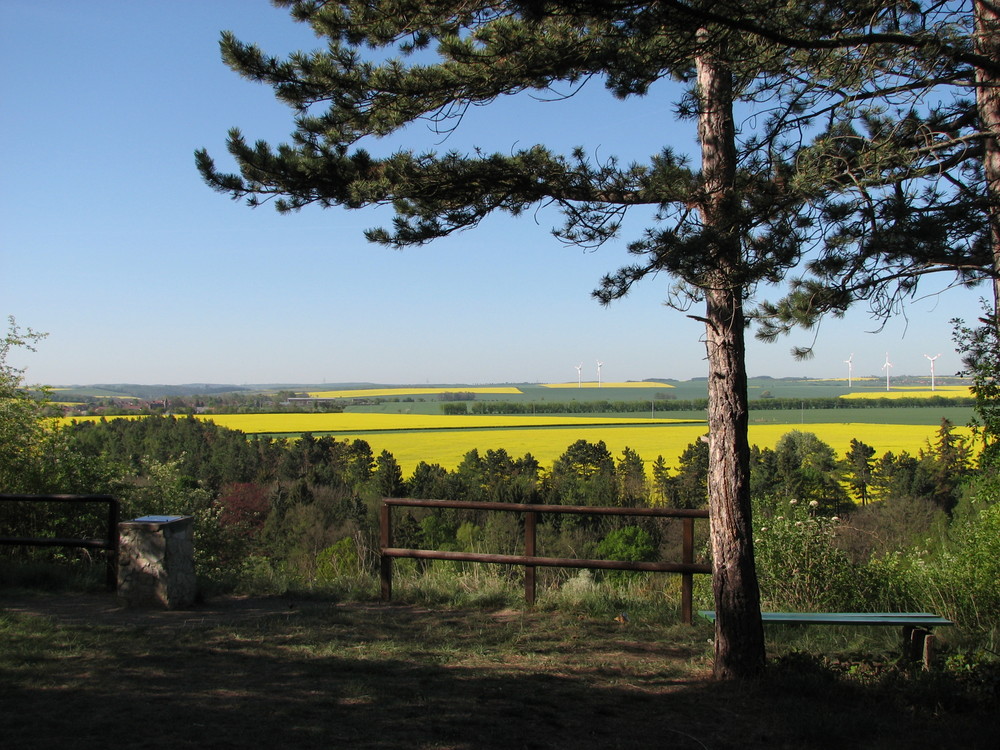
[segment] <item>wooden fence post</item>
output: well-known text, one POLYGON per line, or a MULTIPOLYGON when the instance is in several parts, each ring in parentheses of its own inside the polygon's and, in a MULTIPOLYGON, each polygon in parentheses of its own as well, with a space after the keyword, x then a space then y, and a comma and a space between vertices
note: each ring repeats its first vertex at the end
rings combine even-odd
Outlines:
MULTIPOLYGON (((537 513, 533 511, 527 511, 524 519, 525 541, 525 556, 532 557, 536 556, 536 529, 537 513)), ((528 606, 533 606, 535 602, 536 584, 536 565, 524 565, 525 600, 528 606)))
POLYGON ((120 543, 119 525, 120 521, 120 503, 117 499, 108 501, 107 522, 108 526, 107 537, 111 547, 106 553, 106 584, 109 590, 114 591, 118 586, 118 578, 120 543))
MULTIPOLYGON (((682 597, 681 606, 683 624, 693 625, 692 597, 693 589, 693 573, 682 573, 682 597)), ((694 518, 684 517, 682 524, 683 535, 682 548, 682 563, 691 565, 694 561, 693 551, 694 547, 694 518)))
MULTIPOLYGON (((392 594, 392 558, 382 553, 380 561, 381 595, 382 601, 390 601, 392 594)), ((383 501, 380 508, 380 546, 383 550, 392 546, 392 536, 390 506, 383 501)))

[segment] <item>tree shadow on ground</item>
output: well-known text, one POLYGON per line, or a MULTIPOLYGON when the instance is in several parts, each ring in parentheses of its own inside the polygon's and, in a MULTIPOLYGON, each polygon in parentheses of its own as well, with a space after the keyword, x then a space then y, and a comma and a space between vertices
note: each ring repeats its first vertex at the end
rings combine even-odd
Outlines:
POLYGON ((486 613, 435 612, 409 607, 361 606, 275 601, 233 608, 230 619, 206 609, 181 615, 120 612, 120 623, 107 611, 98 625, 82 622, 80 609, 67 621, 1 599, 4 640, 0 702, 4 731, 20 748, 137 746, 150 749, 194 747, 399 748, 677 748, 995 748, 991 716, 975 707, 928 705, 841 679, 811 662, 779 668, 758 684, 720 684, 708 680, 698 652, 705 644, 660 642, 656 631, 627 631, 605 623, 569 623, 538 612, 524 618, 495 618, 486 613))

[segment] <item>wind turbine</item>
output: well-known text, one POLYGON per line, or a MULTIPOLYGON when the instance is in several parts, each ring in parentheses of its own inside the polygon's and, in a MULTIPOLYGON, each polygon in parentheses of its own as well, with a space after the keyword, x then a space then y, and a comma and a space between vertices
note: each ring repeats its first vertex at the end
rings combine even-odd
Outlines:
POLYGON ((578 374, 578 388, 582 388, 582 374, 581 376, 582 371, 583 363, 577 364, 575 368, 578 374))
POLYGON ((889 355, 887 351, 886 356, 886 360, 882 368, 886 373, 886 391, 889 392, 889 387, 890 371, 893 366, 889 359, 889 355))
POLYGON ((931 390, 934 391, 935 389, 935 360, 941 356, 940 352, 939 354, 932 357, 929 355, 923 355, 930 361, 931 379, 931 390))
POLYGON ((597 367, 598 385, 599 389, 602 385, 601 376, 601 369, 603 365, 603 361, 597 360, 597 367))
POLYGON ((853 359, 853 352, 847 361, 845 359, 845 363, 848 367, 848 387, 851 388, 852 386, 853 359))

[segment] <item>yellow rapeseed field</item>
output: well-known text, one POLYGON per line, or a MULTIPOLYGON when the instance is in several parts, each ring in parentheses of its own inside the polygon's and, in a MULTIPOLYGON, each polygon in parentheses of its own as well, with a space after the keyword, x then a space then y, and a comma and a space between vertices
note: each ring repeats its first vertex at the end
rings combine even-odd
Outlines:
POLYGON ((516 387, 473 387, 457 386, 452 388, 430 387, 423 388, 417 387, 403 387, 381 388, 336 390, 309 392, 308 396, 315 398, 361 398, 384 397, 398 397, 420 395, 437 395, 457 392, 483 394, 522 394, 521 390, 516 387))
MULTIPOLYGON (((384 450, 391 451, 406 475, 421 461, 440 464, 449 470, 458 465, 465 453, 475 448, 481 451, 502 448, 516 458, 528 452, 548 468, 575 440, 604 441, 614 456, 620 457, 624 448, 629 447, 645 460, 648 469, 657 456, 662 455, 669 467, 676 467, 678 458, 688 445, 707 433, 707 425, 688 424, 614 427, 606 424, 565 428, 534 429, 528 428, 497 429, 482 432, 466 431, 389 433, 338 435, 336 439, 365 439, 376 454, 384 450)), ((801 426, 803 431, 813 432, 833 447, 841 458, 849 448, 851 439, 857 439, 874 447, 878 457, 889 451, 897 454, 903 450, 915 454, 934 438, 938 427, 922 425, 879 425, 857 423, 853 424, 817 424, 801 426)), ((773 448, 780 438, 797 427, 795 425, 751 425, 750 442, 759 446, 773 448)), ((957 428, 955 433, 968 435, 964 428, 957 428)))
MULTIPOLYGON (((603 441, 616 458, 627 446, 638 453, 648 468, 660 454, 672 469, 687 446, 709 432, 706 424, 680 420, 554 416, 495 416, 343 413, 339 414, 287 414, 204 415, 199 418, 248 433, 332 433, 335 440, 366 440, 376 455, 385 449, 392 453, 407 476, 421 460, 453 470, 469 450, 505 449, 515 459, 529 453, 547 468, 576 440, 603 441)), ((750 424, 750 444, 773 448, 781 437, 794 429, 814 433, 843 457, 854 438, 875 447, 877 458, 890 451, 898 455, 902 450, 914 455, 933 441, 940 426, 857 423, 825 423, 817 424, 750 424)), ((955 427, 956 435, 969 436, 968 428, 955 427)))
MULTIPOLYGON (((420 461, 455 468, 469 450, 503 449, 516 458, 528 452, 548 468, 573 442, 582 439, 592 442, 603 441, 617 458, 626 446, 637 452, 649 465, 661 454, 671 468, 688 445, 708 433, 707 424, 675 420, 638 420, 626 418, 578 418, 563 416, 501 416, 373 414, 350 413, 344 414, 277 414, 219 415, 203 417, 224 426, 250 433, 303 432, 334 432, 337 440, 364 439, 376 454, 388 449, 408 475, 420 461)), ((889 451, 915 454, 933 439, 939 427, 934 425, 890 425, 863 423, 826 423, 805 425, 772 424, 750 425, 750 443, 772 448, 783 435, 795 429, 812 432, 831 445, 840 457, 846 453, 853 438, 875 447, 878 457, 889 451)), ((956 434, 968 435, 966 428, 956 428, 956 434)))
POLYGON ((911 398, 931 398, 936 396, 945 397, 972 397, 970 386, 937 386, 933 391, 927 387, 893 387, 888 391, 874 391, 852 392, 838 397, 842 399, 871 399, 886 398, 890 399, 911 398))

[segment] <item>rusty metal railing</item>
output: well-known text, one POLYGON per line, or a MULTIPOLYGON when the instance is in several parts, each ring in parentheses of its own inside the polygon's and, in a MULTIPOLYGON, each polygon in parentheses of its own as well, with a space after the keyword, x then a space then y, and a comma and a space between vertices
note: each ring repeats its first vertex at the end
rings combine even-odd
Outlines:
POLYGON ((107 495, 20 495, 0 494, 0 502, 79 503, 107 503, 106 534, 103 538, 36 537, 0 536, 0 545, 49 547, 54 546, 104 550, 106 554, 106 581, 109 589, 114 590, 117 586, 117 575, 119 544, 118 526, 120 518, 120 503, 118 499, 107 495))
POLYGON ((532 606, 535 600, 535 571, 537 566, 548 567, 624 570, 677 573, 682 576, 682 619, 687 625, 692 623, 692 602, 693 574, 711 574, 711 565, 694 562, 694 520, 708 518, 708 510, 575 506, 411 499, 407 498, 383 498, 380 517, 381 589, 383 601, 392 598, 392 561, 396 558, 447 560, 465 562, 517 565, 525 567, 525 601, 532 606), (636 516, 682 519, 682 562, 641 562, 589 559, 541 557, 536 554, 536 527, 538 515, 545 513, 585 515, 636 516), (398 548, 393 546, 391 511, 393 506, 433 508, 469 509, 483 511, 516 512, 524 514, 524 555, 513 555, 398 548))

